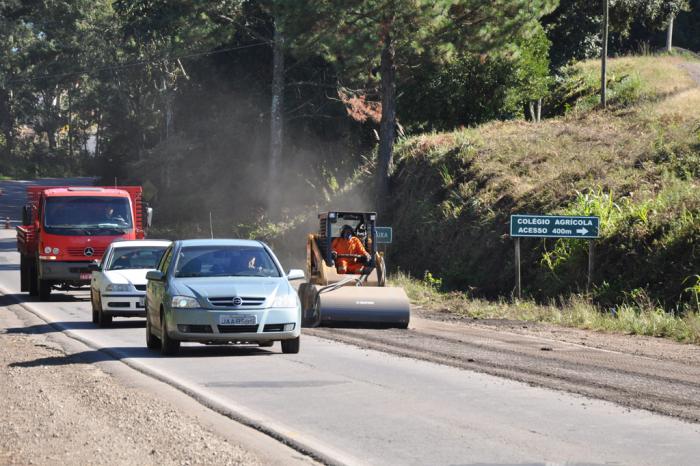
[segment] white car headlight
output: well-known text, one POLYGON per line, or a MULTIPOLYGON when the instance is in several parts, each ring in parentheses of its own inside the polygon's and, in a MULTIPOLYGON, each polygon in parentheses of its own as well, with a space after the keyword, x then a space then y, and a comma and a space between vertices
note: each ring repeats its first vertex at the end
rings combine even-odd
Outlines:
POLYGON ((171 308, 196 308, 201 307, 196 299, 192 297, 182 296, 173 296, 171 303, 171 308))
POLYGON ((296 308, 297 304, 297 296, 294 294, 285 294, 281 295, 277 295, 272 304, 272 307, 283 308, 296 308))
POLYGON ((127 284, 113 284, 111 283, 106 286, 105 290, 109 292, 127 292, 132 290, 132 289, 131 285, 127 284))

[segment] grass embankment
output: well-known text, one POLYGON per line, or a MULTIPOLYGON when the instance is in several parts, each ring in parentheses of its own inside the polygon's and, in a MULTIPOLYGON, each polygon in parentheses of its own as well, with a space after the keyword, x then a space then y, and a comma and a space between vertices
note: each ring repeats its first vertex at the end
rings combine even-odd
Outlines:
POLYGON ((439 285, 431 275, 421 281, 403 273, 397 273, 390 278, 391 285, 403 287, 414 305, 418 305, 429 311, 476 319, 504 319, 539 322, 571 327, 600 331, 669 338, 680 342, 700 344, 700 313, 691 311, 681 315, 674 315, 657 306, 644 294, 636 295, 633 300, 606 309, 592 304, 587 298, 574 294, 561 301, 548 304, 539 304, 532 300, 513 301, 504 299, 491 300, 476 298, 464 292, 448 292, 440 291, 439 285))
MULTIPOLYGON (((389 210, 396 237, 389 254, 389 263, 420 278, 427 269, 444 280, 445 289, 469 290, 469 296, 509 297, 513 287, 513 242, 507 237, 509 216, 513 213, 596 215, 601 216, 601 237, 596 243, 596 265, 593 291, 588 295, 607 312, 566 298, 567 307, 519 305, 515 311, 499 302, 461 303, 456 309, 490 309, 491 317, 527 318, 594 328, 613 328, 647 334, 665 333, 654 330, 635 331, 630 326, 657 328, 656 317, 679 323, 685 319, 667 317, 660 309, 679 315, 698 310, 700 251, 700 87, 683 67, 684 58, 666 57, 625 57, 610 61, 609 110, 597 109, 599 65, 596 61, 580 63, 569 70, 550 99, 564 115, 535 124, 523 121, 493 122, 474 128, 409 138, 398 144, 393 187, 396 201, 389 210), (632 312, 639 317, 638 323, 622 324, 632 312), (650 306, 640 306, 637 301, 643 296, 650 306)), ((587 249, 585 241, 531 239, 523 241, 523 281, 526 295, 546 304, 552 298, 580 293, 586 285, 587 249)), ((696 341, 697 330, 671 331, 679 340, 696 341)), ((687 328, 697 328, 697 316, 690 316, 687 328)))

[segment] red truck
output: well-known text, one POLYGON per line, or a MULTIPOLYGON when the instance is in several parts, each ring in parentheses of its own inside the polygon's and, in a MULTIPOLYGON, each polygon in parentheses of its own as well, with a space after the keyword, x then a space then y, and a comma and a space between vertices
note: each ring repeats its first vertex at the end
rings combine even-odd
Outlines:
POLYGON ((52 287, 66 288, 89 285, 94 262, 101 259, 108 245, 115 240, 141 239, 145 237, 145 227, 151 226, 152 209, 145 206, 142 200, 142 188, 137 186, 103 187, 64 187, 30 186, 27 190, 28 203, 22 209, 22 225, 17 227, 17 246, 20 253, 21 291, 28 291, 31 296, 39 296, 40 300, 48 300, 52 287))

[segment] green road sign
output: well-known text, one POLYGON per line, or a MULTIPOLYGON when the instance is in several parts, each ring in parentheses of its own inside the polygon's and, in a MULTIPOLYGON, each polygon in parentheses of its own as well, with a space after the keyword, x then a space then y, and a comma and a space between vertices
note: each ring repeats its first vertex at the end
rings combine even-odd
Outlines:
POLYGON ((393 234, 392 227, 375 227, 376 235, 376 242, 379 244, 388 244, 392 243, 393 234))
POLYGON ((558 216, 536 215, 512 215, 510 222, 510 237, 542 237, 565 238, 593 239, 599 237, 599 217, 591 216, 558 216))

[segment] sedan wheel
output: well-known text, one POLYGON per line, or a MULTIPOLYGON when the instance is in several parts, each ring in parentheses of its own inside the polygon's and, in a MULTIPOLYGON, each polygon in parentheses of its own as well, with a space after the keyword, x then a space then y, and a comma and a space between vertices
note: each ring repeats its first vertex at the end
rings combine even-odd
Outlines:
POLYGON ((152 332, 151 323, 147 313, 146 318, 146 343, 148 348, 154 350, 158 349, 161 344, 160 338, 159 340, 152 332))
POLYGON ((167 330, 167 326, 164 319, 164 316, 162 316, 161 321, 162 328, 161 335, 161 353, 164 355, 176 355, 179 351, 180 345, 180 341, 172 338, 168 336, 167 330))
POLYGON ((101 297, 98 293, 96 300, 97 300, 97 322, 99 327, 104 328, 110 327, 112 323, 112 316, 105 314, 104 310, 103 310, 101 301, 101 297))
POLYGON ((282 352, 286 354, 295 354, 299 352, 300 346, 300 337, 295 337, 297 338, 286 340, 282 340, 281 343, 282 348, 282 352))
POLYGON ((96 302, 94 292, 91 288, 91 297, 92 317, 92 323, 97 324, 98 322, 98 312, 96 306, 96 302))

